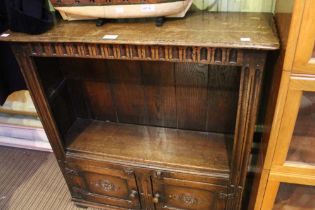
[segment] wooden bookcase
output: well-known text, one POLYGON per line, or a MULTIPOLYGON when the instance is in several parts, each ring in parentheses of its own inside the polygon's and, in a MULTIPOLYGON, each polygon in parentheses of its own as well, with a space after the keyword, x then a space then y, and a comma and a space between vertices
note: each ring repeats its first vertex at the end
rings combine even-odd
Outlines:
POLYGON ((278 49, 279 45, 273 25, 272 15, 255 13, 194 13, 183 19, 169 21, 161 28, 156 28, 152 22, 112 23, 98 28, 91 22, 59 22, 55 27, 45 34, 34 36, 10 32, 10 36, 2 39, 11 43, 62 171, 70 189, 73 199, 78 205, 112 209, 239 209, 246 176, 267 52, 278 49), (101 40, 105 34, 118 34, 117 40, 101 40))
POLYGON ((260 170, 257 175, 254 187, 257 191, 253 195, 251 202, 251 209, 273 210, 292 209, 298 209, 302 210, 311 209, 315 209, 315 157, 314 152, 315 132, 314 128, 315 124, 315 70, 314 55, 315 33, 315 2, 310 0, 300 1, 290 1, 278 0, 276 7, 276 20, 283 48, 277 64, 271 94, 268 113, 265 127, 269 128, 265 134, 260 155, 260 170))

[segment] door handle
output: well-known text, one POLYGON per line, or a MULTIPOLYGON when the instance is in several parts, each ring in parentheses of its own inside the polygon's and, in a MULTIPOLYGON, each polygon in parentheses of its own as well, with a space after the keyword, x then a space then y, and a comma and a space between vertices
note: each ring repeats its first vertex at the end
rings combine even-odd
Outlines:
POLYGON ((131 192, 129 196, 130 198, 134 199, 138 193, 136 190, 131 190, 131 192))
POLYGON ((153 202, 154 203, 156 204, 159 203, 160 195, 161 194, 157 193, 154 195, 153 202))

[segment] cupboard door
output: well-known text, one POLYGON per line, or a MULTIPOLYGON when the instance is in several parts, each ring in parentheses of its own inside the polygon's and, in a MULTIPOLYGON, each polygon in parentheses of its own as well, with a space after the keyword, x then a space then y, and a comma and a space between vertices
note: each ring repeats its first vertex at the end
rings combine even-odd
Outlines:
POLYGON ((132 171, 126 171, 122 168, 116 167, 118 166, 111 167, 111 165, 106 166, 102 165, 92 165, 83 163, 79 165, 74 165, 70 163, 67 167, 66 172, 67 176, 67 180, 69 180, 72 191, 73 197, 96 203, 101 203, 107 205, 115 206, 119 207, 136 209, 140 209, 139 195, 136 183, 135 176, 132 171))
POLYGON ((298 73, 315 74, 315 18, 314 14, 315 8, 315 1, 313 0, 305 0, 305 4, 304 13, 300 29, 300 32, 297 44, 296 52, 294 61, 293 66, 293 71, 294 73, 298 73))
POLYGON ((315 147, 315 129, 314 131, 315 123, 315 77, 291 77, 283 115, 278 137, 278 141, 274 157, 272 169, 277 170, 298 173, 302 174, 309 173, 315 174, 315 160, 313 152, 315 147))
POLYGON ((168 178, 159 179, 152 177, 153 191, 153 202, 157 210, 164 209, 191 210, 221 210, 225 209, 226 202, 225 198, 223 198, 226 192, 226 188, 222 186, 198 182, 168 178))

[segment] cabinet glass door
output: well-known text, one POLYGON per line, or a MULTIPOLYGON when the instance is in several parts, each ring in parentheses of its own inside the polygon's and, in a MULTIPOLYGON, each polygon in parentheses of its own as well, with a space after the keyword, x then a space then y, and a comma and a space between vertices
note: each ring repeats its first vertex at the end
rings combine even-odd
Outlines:
POLYGON ((292 138, 287 156, 286 161, 297 162, 301 162, 305 164, 315 165, 315 153, 314 155, 315 147, 315 92, 311 92, 305 91, 302 95, 300 104, 298 114, 293 133, 292 138))
POLYGON ((279 187, 277 195, 273 206, 273 210, 314 210, 315 208, 315 188, 314 186, 310 186, 295 184, 281 183, 279 187))
POLYGON ((293 66, 293 72, 298 73, 315 74, 315 45, 314 47, 315 41, 315 18, 314 14, 315 8, 315 1, 313 0, 305 0, 304 10, 304 14, 302 20, 299 37, 296 50, 296 53, 293 66))
POLYGON ((315 173, 315 157, 314 153, 315 143, 315 76, 311 77, 293 77, 290 78, 289 89, 287 95, 280 127, 273 163, 273 169, 280 170, 293 170, 298 173, 315 173))

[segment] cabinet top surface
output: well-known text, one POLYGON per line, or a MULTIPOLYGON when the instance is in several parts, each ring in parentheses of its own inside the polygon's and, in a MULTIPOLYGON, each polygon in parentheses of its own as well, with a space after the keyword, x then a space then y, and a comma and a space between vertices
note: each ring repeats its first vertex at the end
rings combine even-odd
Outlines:
POLYGON ((150 19, 145 21, 140 20, 135 22, 124 22, 120 21, 116 22, 108 23, 100 27, 95 26, 95 21, 64 21, 60 20, 54 27, 47 32, 40 35, 31 35, 9 31, 5 32, 11 34, 7 37, 0 37, 0 41, 17 42, 60 42, 65 43, 69 42, 80 43, 121 44, 156 45, 188 46, 209 47, 219 47, 274 50, 279 48, 279 42, 274 25, 272 14, 264 13, 221 13, 199 12, 195 12, 186 15, 184 19, 168 19, 162 27, 156 27, 153 20, 150 19), (119 35, 115 40, 103 40, 104 35, 119 35))

